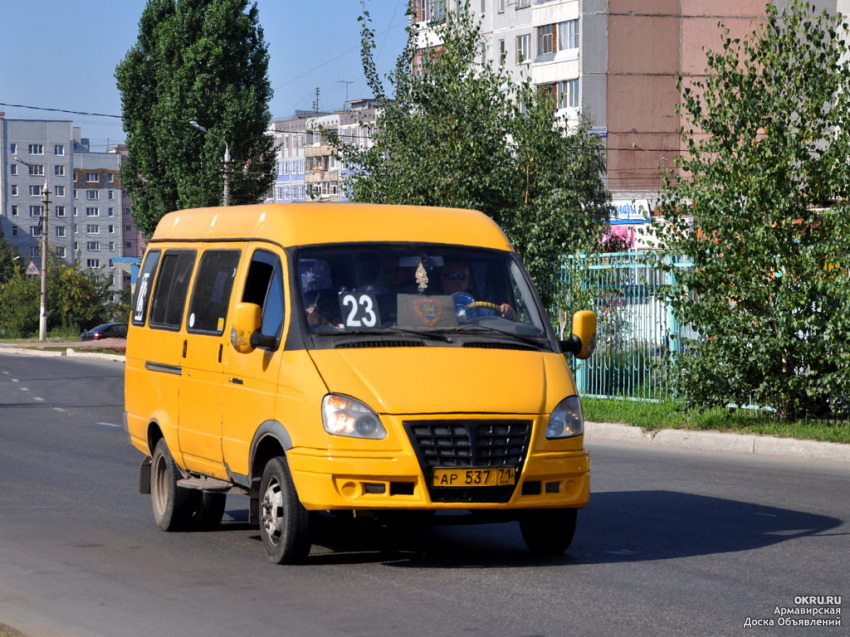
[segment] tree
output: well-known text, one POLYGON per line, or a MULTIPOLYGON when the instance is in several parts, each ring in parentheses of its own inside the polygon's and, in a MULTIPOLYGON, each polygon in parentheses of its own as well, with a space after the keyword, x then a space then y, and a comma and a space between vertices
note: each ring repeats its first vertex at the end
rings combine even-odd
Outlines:
MULTIPOLYGON (((79 262, 70 265, 51 254, 47 279, 49 301, 47 323, 51 331, 66 334, 78 334, 83 330, 111 319, 115 316, 115 306, 110 300, 109 279, 95 270, 79 268, 79 262)), ((24 274, 23 268, 19 268, 0 288, 0 333, 7 337, 28 337, 38 333, 39 325, 40 282, 39 276, 29 276, 24 274)), ((118 320, 126 320, 126 313, 118 320)))
POLYGON ((231 204, 254 203, 264 200, 275 178, 273 140, 266 132, 271 119, 268 102, 272 95, 268 77, 268 53, 256 6, 245 0, 149 0, 140 20, 138 40, 116 69, 129 154, 121 172, 122 183, 133 200, 134 222, 149 236, 164 213, 177 209, 218 205, 223 192, 225 139, 231 154, 230 178, 231 204), (188 126, 193 119, 213 133, 208 136, 188 126))
POLYGON ((589 132, 589 122, 583 119, 573 131, 558 120, 552 100, 534 90, 529 83, 513 84, 504 70, 479 64, 483 39, 465 2, 457 13, 450 12, 438 31, 442 46, 422 54, 414 49, 415 32, 410 27, 408 44, 388 78, 394 90, 391 98, 385 91, 372 57, 375 41, 367 11, 361 19, 361 53, 365 74, 378 104, 378 119, 369 132, 373 146, 366 148, 337 141, 340 157, 356 168, 347 183, 352 200, 369 202, 460 207, 481 210, 499 223, 522 256, 548 307, 555 298, 555 277, 561 255, 572 252, 598 234, 598 226, 609 214, 608 197, 601 180, 605 167, 601 141, 589 132))
POLYGON ((790 419, 823 413, 832 401, 845 394, 850 374, 850 284, 847 268, 850 263, 850 209, 847 198, 850 185, 850 71, 842 58, 844 29, 839 20, 796 0, 784 11, 768 5, 765 19, 744 40, 732 39, 724 30, 721 52, 707 52, 707 78, 686 87, 681 79, 684 155, 679 160, 680 178, 667 184, 663 206, 672 221, 661 236, 671 251, 687 256, 694 267, 675 271, 683 286, 673 302, 681 320, 699 333, 678 359, 680 391, 692 403, 703 407, 754 404, 775 409, 780 417, 790 419))
POLYGON ((15 273, 23 271, 24 267, 22 263, 22 258, 20 254, 5 237, 0 237, 0 286, 14 276, 15 273))

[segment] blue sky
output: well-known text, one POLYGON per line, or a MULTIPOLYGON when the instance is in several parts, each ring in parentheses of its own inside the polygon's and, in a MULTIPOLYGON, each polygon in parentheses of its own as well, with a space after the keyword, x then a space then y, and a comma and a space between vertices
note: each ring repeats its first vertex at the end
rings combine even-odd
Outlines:
MULTIPOLYGON (((9 119, 69 119, 82 128, 82 136, 90 138, 93 150, 100 151, 125 138, 120 119, 36 110, 8 106, 12 104, 121 116, 120 96, 115 86, 114 69, 137 40, 139 19, 147 0, 2 0, 0 30, 3 52, 0 56, 0 107, 9 119)), ((270 56, 269 79, 275 93, 269 107, 275 119, 287 118, 297 109, 312 109, 316 87, 320 87, 319 108, 326 110, 341 109, 348 93, 349 99, 371 96, 360 65, 358 16, 362 13, 361 0, 256 0, 270 56)), ((391 69, 406 40, 406 0, 368 0, 367 5, 376 35, 376 60, 382 76, 391 69)))

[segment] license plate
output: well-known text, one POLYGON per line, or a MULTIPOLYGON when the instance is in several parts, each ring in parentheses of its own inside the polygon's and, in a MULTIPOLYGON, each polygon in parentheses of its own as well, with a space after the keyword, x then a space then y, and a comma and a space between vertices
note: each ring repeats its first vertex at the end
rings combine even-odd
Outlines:
POLYGON ((503 468, 478 468, 456 469, 433 469, 433 487, 477 487, 515 485, 515 467, 505 467, 503 468))

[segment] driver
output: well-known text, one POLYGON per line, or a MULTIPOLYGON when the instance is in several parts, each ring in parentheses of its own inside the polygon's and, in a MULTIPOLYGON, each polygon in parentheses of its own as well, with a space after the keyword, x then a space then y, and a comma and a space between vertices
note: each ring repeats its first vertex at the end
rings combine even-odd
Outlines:
MULTIPOLYGON (((444 293, 448 295, 452 295, 460 293, 467 294, 470 278, 470 270, 469 265, 466 261, 458 259, 454 259, 446 262, 441 275, 441 282, 444 293)), ((508 303, 504 303, 499 306, 499 314, 501 317, 512 321, 516 319, 516 315, 514 310, 508 303)))

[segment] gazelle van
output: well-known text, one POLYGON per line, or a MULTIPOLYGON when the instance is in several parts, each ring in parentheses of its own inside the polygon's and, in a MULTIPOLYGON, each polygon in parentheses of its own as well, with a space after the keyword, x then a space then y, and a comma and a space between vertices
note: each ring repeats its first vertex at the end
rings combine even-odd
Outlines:
POLYGON ((533 552, 560 553, 569 547, 576 527, 576 510, 588 503, 590 459, 583 445, 583 412, 564 352, 586 359, 595 347, 596 318, 590 311, 575 314, 570 341, 558 341, 520 259, 497 224, 479 212, 458 209, 325 203, 249 206, 178 211, 164 216, 148 246, 136 286, 126 349, 125 420, 132 444, 143 453, 139 491, 151 494, 154 521, 161 530, 214 529, 222 522, 226 493, 248 494, 250 523, 257 523, 267 555, 276 564, 302 561, 311 549, 311 523, 318 512, 465 512, 518 520, 526 544, 533 552))

